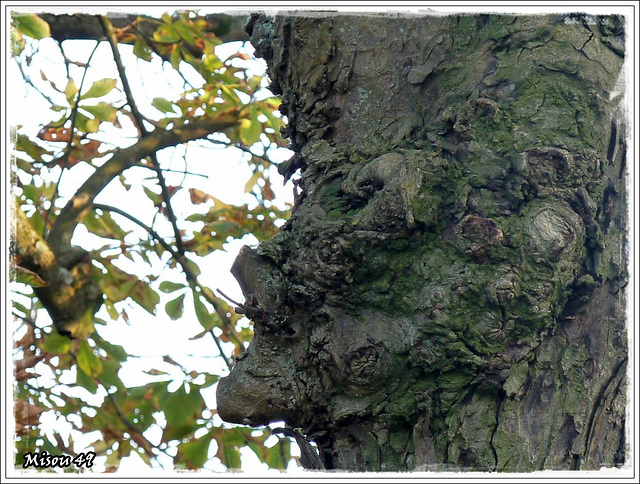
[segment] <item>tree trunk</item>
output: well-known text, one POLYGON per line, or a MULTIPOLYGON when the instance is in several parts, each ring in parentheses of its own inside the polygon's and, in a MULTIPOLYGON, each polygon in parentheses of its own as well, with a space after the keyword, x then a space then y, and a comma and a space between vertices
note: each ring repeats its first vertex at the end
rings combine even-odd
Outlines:
POLYGON ((330 16, 305 13, 274 17, 254 16, 248 27, 256 52, 267 60, 274 92, 281 94, 294 158, 282 171, 286 174, 301 166, 300 192, 291 218, 275 239, 241 252, 233 269, 247 300, 245 310, 255 323, 255 336, 245 354, 218 387, 218 412, 224 420, 255 425, 282 420, 317 444, 324 468, 362 471, 594 469, 624 464, 627 350, 625 319, 626 252, 625 141, 622 107, 624 38, 623 19, 615 16, 556 15, 521 17, 497 15, 459 16, 330 16))

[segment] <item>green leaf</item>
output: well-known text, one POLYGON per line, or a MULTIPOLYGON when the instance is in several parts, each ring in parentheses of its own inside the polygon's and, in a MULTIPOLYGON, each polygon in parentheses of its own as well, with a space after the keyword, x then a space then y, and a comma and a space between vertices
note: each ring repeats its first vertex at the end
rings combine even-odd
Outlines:
POLYGON ((27 309, 28 308, 19 302, 14 300, 12 303, 13 308, 17 310, 23 314, 21 315, 26 317, 26 316, 30 314, 30 311, 27 309))
POLYGON ((281 438, 278 443, 269 449, 266 449, 264 462, 271 468, 284 470, 288 461, 291 458, 290 451, 291 444, 289 439, 281 438))
POLYGON ((181 295, 165 304, 165 310, 167 314, 172 320, 176 320, 182 317, 184 310, 184 302, 185 294, 181 294, 181 295))
POLYGON ((48 283, 44 280, 36 273, 25 268, 20 266, 15 266, 15 280, 20 283, 26 284, 32 287, 43 287, 48 286, 48 283))
POLYGON ((120 226, 118 223, 116 223, 108 212, 104 212, 99 216, 95 211, 92 211, 82 220, 88 231, 101 237, 121 240, 125 237, 126 233, 120 226))
POLYGON ((146 61, 152 61, 152 51, 151 49, 144 39, 139 37, 136 41, 133 48, 133 52, 137 57, 142 59, 146 61))
POLYGON ((245 193, 251 193, 253 189, 256 185, 259 179, 263 178, 263 176, 264 176, 262 172, 256 170, 251 177, 247 182, 245 185, 244 189, 245 193))
POLYGON ((103 370, 100 376, 100 380, 106 387, 113 386, 121 390, 122 390, 126 387, 119 377, 118 374, 121 368, 121 365, 119 361, 111 359, 106 360, 102 361, 103 366, 103 370))
POLYGON ((187 23, 184 19, 180 19, 173 24, 176 32, 185 40, 189 43, 193 44, 197 44, 197 37, 194 30, 192 26, 187 23))
POLYGON ((84 99, 101 97, 109 93, 117 85, 117 80, 112 78, 106 78, 94 82, 87 92, 81 95, 81 99, 84 99))
POLYGON ((209 387, 213 385, 219 381, 220 377, 219 375, 209 374, 208 373, 203 375, 205 375, 205 382, 200 386, 203 388, 209 387))
POLYGON ((194 300, 194 307, 197 318, 201 325, 207 330, 214 326, 214 321, 206 307, 202 301, 201 301, 199 296, 194 293, 193 302, 194 300))
POLYGON ((47 22, 35 14, 20 14, 13 17, 13 24, 18 31, 34 39, 39 40, 50 36, 50 28, 47 22))
POLYGON ((175 114, 174 105, 172 102, 164 98, 158 97, 152 100, 152 104, 155 108, 164 113, 170 113, 175 114))
POLYGON ((104 305, 108 313, 112 320, 117 320, 120 314, 114 305, 112 301, 108 298, 104 300, 104 305))
POLYGON ((170 281, 163 281, 159 286, 160 291, 164 293, 169 293, 174 292, 178 290, 183 289, 187 286, 181 283, 177 283, 170 281))
POLYGON ((255 92, 256 91, 257 91, 261 88, 263 77, 254 75, 248 80, 248 84, 251 90, 255 92))
POLYGON ((102 373, 103 367, 102 362, 98 357, 90 346, 87 341, 81 341, 78 353, 76 357, 78 366, 87 376, 96 377, 102 373))
POLYGON ((79 107, 89 113, 99 120, 113 123, 115 121, 117 114, 117 108, 111 104, 103 102, 101 102, 95 105, 83 105, 79 107))
POLYGON ((165 44, 169 44, 177 42, 180 40, 180 36, 175 30, 169 18, 169 22, 159 25, 153 35, 154 40, 165 44))
POLYGON ((197 277, 201 274, 201 271, 199 265, 193 261, 189 259, 186 259, 186 265, 196 278, 197 277))
POLYGON ((95 323, 100 323, 100 319, 94 317, 94 311, 89 307, 80 318, 73 323, 73 328, 72 330, 74 338, 83 339, 95 332, 95 323))
POLYGON ((42 155, 47 154, 51 154, 52 152, 42 147, 35 142, 24 135, 18 134, 15 145, 15 149, 25 153, 35 161, 42 161, 42 155))
POLYGON ((163 201, 162 195, 156 193, 149 188, 145 186, 142 186, 143 190, 148 198, 152 201, 155 206, 159 206, 163 201))
POLYGON ((222 97, 225 101, 232 105, 240 105, 241 103, 240 99, 239 99, 237 94, 234 90, 234 88, 230 86, 225 84, 221 84, 220 86, 222 97))
POLYGON ((257 120, 257 116, 250 119, 244 119, 240 120, 240 124, 239 128, 240 136, 242 141, 245 145, 250 146, 259 141, 262 131, 262 127, 261 123, 257 120))
POLYGON ((77 87, 74 80, 70 78, 67 83, 64 92, 66 99, 69 104, 69 105, 73 105, 75 100, 75 97, 78 91, 77 87))
POLYGON ((147 282, 139 280, 134 284, 133 289, 130 293, 130 297, 143 308, 151 314, 155 316, 155 309, 160 300, 159 295, 151 288, 147 282))
POLYGON ((218 236, 214 237, 204 232, 208 231, 208 227, 206 226, 202 229, 202 233, 194 233, 194 239, 190 240, 188 250, 201 257, 207 256, 214 251, 223 249, 226 241, 226 236, 218 236))
POLYGON ((273 129, 274 131, 273 135, 279 143, 283 142, 280 132, 281 125, 283 127, 283 122, 281 118, 277 118, 273 113, 278 110, 279 100, 277 100, 277 104, 274 102, 270 102, 272 98, 270 98, 261 102, 259 108, 260 113, 267 117, 267 122, 265 126, 273 129))
POLYGON ((170 56, 170 60, 171 64, 174 69, 178 69, 179 66, 182 59, 179 47, 176 45, 174 45, 170 56))
POLYGON ((195 419, 200 418, 202 411, 205 407, 204 401, 199 391, 192 391, 187 394, 183 385, 176 392, 168 394, 164 399, 162 403, 167 423, 167 428, 175 426, 182 426, 193 423, 195 419))
POLYGON ((222 68, 224 64, 215 53, 209 53, 204 56, 202 63, 203 67, 210 71, 222 68))
POLYGON ((123 361, 128 358, 128 354, 124 348, 119 345, 113 344, 103 339, 99 334, 95 333, 92 338, 96 344, 96 346, 102 349, 111 357, 110 360, 123 361))
POLYGON ((193 435, 195 431, 201 427, 193 423, 189 423, 179 426, 168 426, 163 433, 162 438, 163 441, 180 440, 193 435))
POLYGON ((61 355, 68 353, 70 349, 72 340, 67 336, 60 335, 58 332, 53 332, 47 336, 43 344, 43 348, 46 352, 54 354, 61 355))
POLYGON ((76 116, 76 125, 77 129, 85 133, 94 133, 98 132, 100 123, 101 122, 99 119, 95 118, 92 119, 79 112, 78 112, 76 116))
POLYGON ((78 367, 76 374, 76 384, 88 390, 90 393, 95 394, 97 391, 98 386, 94 378, 89 376, 85 373, 78 367))
POLYGON ((218 444, 221 445, 222 455, 223 456, 219 457, 225 466, 229 469, 241 469, 241 456, 238 448, 232 444, 224 441, 218 444))
POLYGON ((208 461, 208 451, 211 443, 212 437, 209 433, 201 438, 195 439, 189 442, 183 443, 178 446, 178 458, 186 463, 191 468, 200 468, 208 461))

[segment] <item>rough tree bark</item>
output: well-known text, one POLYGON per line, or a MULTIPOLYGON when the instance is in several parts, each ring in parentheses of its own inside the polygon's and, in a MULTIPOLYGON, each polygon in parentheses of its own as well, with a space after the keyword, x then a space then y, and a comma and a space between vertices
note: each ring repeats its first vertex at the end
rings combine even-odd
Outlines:
POLYGON ((282 420, 316 442, 324 468, 369 471, 456 469, 527 471, 546 469, 593 469, 624 464, 627 349, 625 322, 625 141, 622 104, 625 19, 616 16, 554 15, 520 17, 497 15, 459 16, 357 16, 304 14, 253 17, 248 27, 256 53, 266 59, 274 92, 281 94, 294 156, 283 172, 302 167, 301 189, 291 218, 275 239, 241 252, 232 269, 248 301, 244 309, 255 322, 255 336, 246 353, 218 386, 218 414, 227 421, 256 425, 282 420))

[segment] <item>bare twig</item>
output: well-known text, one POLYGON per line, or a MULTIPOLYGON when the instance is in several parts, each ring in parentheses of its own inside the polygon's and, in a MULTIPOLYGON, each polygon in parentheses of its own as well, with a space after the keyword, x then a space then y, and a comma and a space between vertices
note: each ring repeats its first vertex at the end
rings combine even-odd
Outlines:
MULTIPOLYGON (((135 102, 117 46, 117 41, 114 28, 109 19, 104 16, 99 16, 111 48, 112 52, 128 103, 140 133, 144 136, 150 134, 144 125, 144 119, 140 113, 135 102)), ((184 246, 180 231, 177 225, 177 219, 170 203, 170 195, 155 151, 149 155, 156 170, 163 200, 167 210, 167 215, 173 228, 175 234, 178 251, 181 255, 184 255, 184 246)))
MULTIPOLYGON (((93 208, 117 213, 138 225, 148 232, 155 240, 163 246, 181 266, 189 282, 199 289, 201 294, 213 305, 224 326, 234 337, 239 345, 240 343, 240 338, 232 327, 231 323, 223 312, 219 310, 219 306, 216 301, 208 298, 205 288, 201 285, 197 278, 186 262, 184 256, 180 254, 159 235, 156 231, 128 213, 118 208, 102 204, 95 204, 93 208)), ((209 331, 219 351, 221 356, 230 369, 232 365, 230 359, 225 354, 219 340, 211 328, 209 331)))
POLYGON ((123 87, 127 101, 130 107, 141 134, 145 135, 149 133, 144 126, 143 122, 144 120, 135 104, 132 92, 126 76, 123 63, 118 51, 116 33, 110 20, 105 16, 98 16, 104 30, 105 35, 109 43, 123 87))
MULTIPOLYGON (((167 212, 167 216, 172 226, 175 236, 177 251, 167 249, 180 264, 191 284, 200 289, 200 293, 211 303, 226 329, 231 333, 239 345, 241 340, 217 302, 201 284, 186 262, 186 254, 181 232, 177 224, 177 218, 171 204, 171 197, 155 151, 148 154, 157 174, 162 196, 167 212)), ((114 58, 124 89, 127 101, 140 132, 145 136, 149 134, 144 125, 144 120, 137 107, 117 48, 114 28, 108 18, 100 16, 100 19, 106 35, 109 40, 114 58)), ((209 331, 221 355, 230 369, 231 363, 224 353, 220 341, 211 328, 209 331)), ((163 240, 154 236, 158 241, 163 240)))
POLYGON ((24 69, 23 64, 18 57, 15 57, 15 62, 21 74, 24 81, 29 85, 47 101, 51 106, 55 106, 56 104, 51 98, 44 93, 38 88, 36 86, 30 76, 26 73, 24 69))
POLYGON ((224 145, 230 148, 236 148, 251 155, 252 156, 260 159, 264 161, 273 166, 278 166, 278 164, 270 159, 265 155, 259 155, 252 152, 249 147, 240 143, 236 143, 234 144, 219 140, 208 138, 208 141, 213 142, 211 143, 217 144, 224 145))
MULTIPOLYGON (((75 103, 72 107, 70 118, 71 123, 70 130, 69 140, 61 161, 60 166, 61 170, 52 195, 49 208, 47 210, 44 218, 43 227, 43 237, 46 237, 48 221, 51 212, 54 208, 55 201, 59 191, 59 187, 64 171, 67 167, 71 151, 73 147, 74 135, 76 124, 76 119, 81 95, 84 84, 91 60, 99 45, 99 40, 94 47, 86 63, 81 82, 76 95, 76 99, 75 103)), ((65 63, 67 66, 67 73, 69 73, 66 57, 63 51, 63 57, 65 57, 65 63)), ((62 46, 59 47, 62 51, 62 46)))

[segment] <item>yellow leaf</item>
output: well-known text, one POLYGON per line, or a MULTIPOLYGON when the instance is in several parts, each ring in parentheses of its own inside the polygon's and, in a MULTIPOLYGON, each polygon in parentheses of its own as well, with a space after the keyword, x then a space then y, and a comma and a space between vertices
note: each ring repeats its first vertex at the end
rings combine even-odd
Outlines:
POLYGON ((76 86, 75 82, 73 79, 69 79, 66 86, 64 91, 67 101, 70 105, 73 105, 78 90, 76 86))

